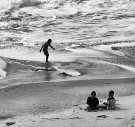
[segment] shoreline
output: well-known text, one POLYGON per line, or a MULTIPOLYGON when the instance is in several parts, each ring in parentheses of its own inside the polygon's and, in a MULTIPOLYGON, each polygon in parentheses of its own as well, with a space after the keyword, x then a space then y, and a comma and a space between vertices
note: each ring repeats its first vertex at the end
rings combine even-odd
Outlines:
POLYGON ((109 63, 109 62, 92 59, 86 60, 84 61, 81 57, 79 61, 78 58, 74 59, 74 61, 68 62, 54 62, 50 63, 50 67, 58 68, 60 70, 65 70, 70 73, 81 74, 78 76, 71 76, 67 74, 62 73, 56 69, 53 71, 34 71, 33 68, 42 68, 49 65, 46 65, 40 61, 41 62, 35 61, 28 61, 22 60, 24 61, 9 58, 5 58, 1 57, 1 59, 5 60, 6 63, 7 61, 7 65, 5 69, 4 70, 6 71, 7 75, 7 77, 6 77, 0 81, 0 82, 4 84, 8 84, 10 80, 15 79, 15 80, 13 83, 11 80, 10 84, 12 85, 16 84, 17 85, 18 80, 19 80, 23 81, 18 83, 20 84, 29 83, 30 79, 32 82, 31 81, 30 83, 50 82, 64 82, 80 80, 89 80, 94 83, 98 80, 100 80, 96 82, 102 81, 100 82, 104 81, 109 82, 106 80, 116 80, 116 84, 119 80, 127 80, 134 79, 134 68, 126 65, 117 64, 113 63, 109 63), (31 79, 32 76, 36 78, 31 79), (25 79, 21 78, 25 76, 25 79))
POLYGON ((105 124, 108 127, 131 127, 135 125, 135 120, 134 122, 135 116, 134 114, 135 110, 135 88, 134 83, 135 85, 135 79, 133 74, 129 75, 128 76, 128 71, 124 71, 127 73, 127 76, 122 78, 116 77, 112 79, 107 78, 105 79, 76 80, 70 81, 51 82, 29 83, 22 83, 18 85, 12 86, 6 88, 0 89, 0 112, 1 110, 0 119, 0 126, 5 127, 7 123, 12 123, 14 127, 44 127, 44 126, 51 127, 72 127, 77 126, 84 127, 104 127, 105 124), (92 90, 95 90, 99 99, 101 103, 106 100, 109 91, 114 89, 115 93, 115 97, 117 102, 118 109, 113 111, 105 110, 100 110, 96 112, 86 112, 84 109, 88 106, 85 104, 87 98, 90 94, 92 90), (98 116, 102 116, 99 119, 98 116), (107 118, 102 118, 105 116, 107 118))
POLYGON ((134 20, 135 16, 135 0, 122 0, 118 1, 112 0, 105 0, 101 1, 97 0, 38 0, 1 0, 2 4, 0 6, 0 29, 1 33, 0 42, 0 127, 5 127, 9 126, 14 127, 135 127, 135 36, 135 24, 134 20), (108 93, 111 89, 115 92, 114 96, 116 100, 117 106, 117 110, 101 110, 88 112, 85 110, 87 106, 86 101, 92 91, 96 91, 98 100, 102 103, 108 98, 108 93), (43 52, 39 52, 43 43, 45 43, 49 38, 52 39, 52 45, 56 50, 48 48, 49 54, 49 64, 46 63, 46 57, 43 52))
MULTIPOLYGON (((73 126, 87 127, 91 126, 92 127, 103 127, 107 123, 106 127, 114 127, 117 123, 118 127, 122 127, 124 120, 129 116, 128 120, 132 119, 133 113, 135 110, 132 106, 133 104, 135 107, 135 79, 134 72, 132 72, 131 68, 124 68, 125 66, 121 67, 119 63, 118 64, 94 60, 93 61, 93 57, 86 58, 80 57, 74 57, 78 54, 75 54, 71 61, 61 62, 62 61, 52 62, 53 66, 56 65, 61 69, 72 69, 78 71, 82 75, 75 77, 71 77, 66 75, 60 74, 56 71, 39 71, 35 72, 30 69, 34 65, 44 67, 44 63, 35 61, 16 60, 9 58, 3 58, 7 63, 7 75, 4 79, 0 80, 2 89, 0 89, 0 109, 1 113, 0 118, 0 123, 3 127, 7 122, 14 122, 13 126, 18 127, 18 126, 23 127, 23 126, 28 127, 45 127, 43 126, 52 127, 75 127, 73 126), (107 99, 109 90, 114 90, 116 99, 118 103, 118 110, 112 111, 105 110, 101 110, 97 112, 86 112, 84 109, 88 106, 85 104, 87 98, 93 90, 97 92, 97 96, 101 103, 107 99), (97 117, 102 115, 108 116, 105 118, 99 118, 97 117), (126 110, 127 115, 125 117, 124 114, 126 110), (110 121, 113 120, 115 125, 110 121), (47 77, 50 80, 46 80, 47 77)), ((120 57, 112 58, 117 61, 120 57)), ((70 55, 74 54, 73 51, 70 55)), ((90 50, 91 53, 94 50, 90 50)), ((95 51, 94 53, 90 55, 94 55, 95 51)), ((70 56, 67 57, 70 58, 70 56)))
MULTIPOLYGON (((134 82, 135 84, 135 79, 133 76, 133 78, 113 79, 102 79, 96 80, 98 79, 92 80, 80 80, 72 81, 52 82, 32 83, 24 83, 19 85, 11 86, 6 88, 0 89, 0 96, 1 96, 0 100, 6 100, 13 104, 14 105, 19 104, 19 102, 23 105, 24 102, 24 107, 37 104, 36 107, 38 107, 38 103, 42 103, 42 106, 39 107, 41 107, 44 105, 46 105, 45 100, 52 99, 61 100, 66 99, 65 104, 70 102, 68 99, 72 99, 71 100, 71 105, 77 105, 85 102, 87 97, 89 96, 92 90, 98 91, 97 92, 97 96, 101 99, 102 99, 106 98, 108 93, 110 90, 114 90, 117 97, 135 95, 135 89, 134 82), (123 90, 123 91, 120 90, 124 89, 123 90), (33 101, 30 100, 32 99, 33 101), (28 101, 28 106, 27 104, 28 101)), ((51 103, 49 102, 51 105, 52 103, 51 101, 51 103)), ((22 107, 21 107, 19 108, 24 108, 22 107)))

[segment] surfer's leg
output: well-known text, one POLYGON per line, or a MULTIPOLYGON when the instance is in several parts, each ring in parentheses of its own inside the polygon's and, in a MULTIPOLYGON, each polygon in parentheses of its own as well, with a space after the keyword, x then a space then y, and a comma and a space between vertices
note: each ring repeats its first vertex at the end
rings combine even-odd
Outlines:
POLYGON ((45 49, 44 54, 46 57, 46 62, 48 62, 49 54, 47 50, 46 51, 45 49))
POLYGON ((46 55, 46 62, 48 62, 49 55, 50 54, 46 55))

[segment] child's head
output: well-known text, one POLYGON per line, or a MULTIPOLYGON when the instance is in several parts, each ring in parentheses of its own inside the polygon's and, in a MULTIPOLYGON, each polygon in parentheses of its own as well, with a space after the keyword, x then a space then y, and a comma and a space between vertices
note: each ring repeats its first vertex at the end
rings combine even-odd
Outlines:
POLYGON ((48 39, 48 40, 49 45, 52 41, 51 39, 48 39))
POLYGON ((95 97, 96 96, 96 92, 94 91, 92 91, 91 94, 92 97, 95 97))
POLYGON ((112 98, 114 95, 114 91, 112 89, 109 93, 109 98, 112 98))

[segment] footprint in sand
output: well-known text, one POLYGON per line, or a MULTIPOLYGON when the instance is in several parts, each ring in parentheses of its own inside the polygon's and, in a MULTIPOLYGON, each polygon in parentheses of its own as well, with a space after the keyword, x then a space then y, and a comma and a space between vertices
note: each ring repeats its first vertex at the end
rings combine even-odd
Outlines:
POLYGON ((120 117, 116 118, 114 118, 119 120, 122 119, 124 118, 118 118, 120 117))
POLYGON ((130 120, 135 120, 135 117, 134 117, 130 120))
POLYGON ((6 125, 9 126, 14 125, 16 123, 14 122, 7 122, 6 125))
POLYGON ((107 118, 109 116, 103 115, 100 115, 96 117, 100 118, 107 118))

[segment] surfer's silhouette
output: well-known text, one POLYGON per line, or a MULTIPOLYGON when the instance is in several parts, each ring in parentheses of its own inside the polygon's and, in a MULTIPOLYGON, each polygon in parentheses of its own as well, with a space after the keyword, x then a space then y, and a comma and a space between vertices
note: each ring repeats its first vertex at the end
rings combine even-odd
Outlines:
POLYGON ((43 49, 44 55, 46 55, 46 62, 48 62, 49 55, 48 51, 48 47, 49 45, 52 49, 56 50, 55 49, 51 44, 52 40, 50 39, 48 39, 48 41, 44 43, 40 50, 40 53, 43 49))

